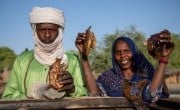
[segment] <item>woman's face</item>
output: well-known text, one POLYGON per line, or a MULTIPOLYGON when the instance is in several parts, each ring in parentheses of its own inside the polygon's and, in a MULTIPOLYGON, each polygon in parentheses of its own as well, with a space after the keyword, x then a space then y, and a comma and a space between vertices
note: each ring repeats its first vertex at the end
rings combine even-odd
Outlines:
POLYGON ((115 59, 118 63, 121 69, 123 70, 130 69, 132 65, 132 53, 129 46, 128 45, 125 41, 119 41, 116 43, 114 55, 115 59))
POLYGON ((57 37, 59 33, 59 26, 55 24, 49 23, 41 23, 36 25, 36 29, 37 35, 41 42, 46 43, 44 44, 49 44, 53 42, 57 37))

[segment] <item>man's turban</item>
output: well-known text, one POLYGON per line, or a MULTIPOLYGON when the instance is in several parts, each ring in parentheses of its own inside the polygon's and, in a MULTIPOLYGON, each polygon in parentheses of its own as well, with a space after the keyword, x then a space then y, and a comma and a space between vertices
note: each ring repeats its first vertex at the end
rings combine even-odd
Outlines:
POLYGON ((39 7, 34 7, 32 10, 31 14, 30 12, 30 22, 31 24, 44 23, 52 23, 57 24, 63 27, 64 29, 65 24, 65 20, 63 12, 57 9, 50 7, 41 7, 43 8, 39 7))

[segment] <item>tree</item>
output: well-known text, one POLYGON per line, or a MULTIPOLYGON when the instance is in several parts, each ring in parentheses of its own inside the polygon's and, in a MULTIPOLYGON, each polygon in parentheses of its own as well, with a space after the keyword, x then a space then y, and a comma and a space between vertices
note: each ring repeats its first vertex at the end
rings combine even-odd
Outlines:
POLYGON ((0 47, 0 71, 3 72, 3 69, 6 68, 11 69, 13 64, 16 57, 15 53, 13 52, 14 51, 7 47, 0 47))
POLYGON ((172 39, 175 45, 174 51, 172 53, 170 57, 169 63, 168 67, 171 68, 178 68, 176 69, 180 68, 180 58, 179 60, 180 54, 180 50, 179 52, 180 46, 180 42, 179 44, 180 40, 180 34, 172 34, 173 38, 172 36, 172 39))

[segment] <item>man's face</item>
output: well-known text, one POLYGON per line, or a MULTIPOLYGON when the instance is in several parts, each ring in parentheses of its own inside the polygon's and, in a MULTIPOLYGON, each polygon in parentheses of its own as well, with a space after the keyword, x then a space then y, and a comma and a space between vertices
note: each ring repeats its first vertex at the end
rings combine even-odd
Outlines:
POLYGON ((37 35, 41 42, 46 43, 44 44, 49 44, 53 42, 57 37, 59 33, 59 28, 61 27, 55 24, 49 23, 40 23, 36 25, 36 29, 37 35))

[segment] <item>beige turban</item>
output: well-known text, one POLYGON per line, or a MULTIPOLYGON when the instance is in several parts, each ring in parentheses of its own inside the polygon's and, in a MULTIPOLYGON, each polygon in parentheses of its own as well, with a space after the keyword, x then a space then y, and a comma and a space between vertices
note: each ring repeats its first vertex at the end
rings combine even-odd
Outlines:
POLYGON ((45 44, 39 40, 39 39, 37 35, 36 28, 36 24, 39 23, 52 23, 57 24, 63 27, 64 27, 65 23, 63 12, 62 12, 57 9, 49 7, 45 7, 41 8, 39 7, 35 7, 30 14, 30 21, 32 28, 34 32, 34 38, 35 42, 34 53, 35 59, 42 64, 48 65, 52 65, 55 62, 56 58, 62 59, 61 60, 61 64, 67 64, 68 62, 68 60, 63 48, 63 44, 62 42, 63 38, 62 33, 63 33, 63 29, 61 28, 59 28, 59 33, 55 41, 50 44, 45 44))
POLYGON ((64 13, 61 11, 57 9, 50 7, 41 7, 43 8, 39 7, 34 7, 31 13, 30 14, 30 22, 31 24, 42 23, 52 23, 57 24, 63 27, 64 29, 65 23, 64 13))

